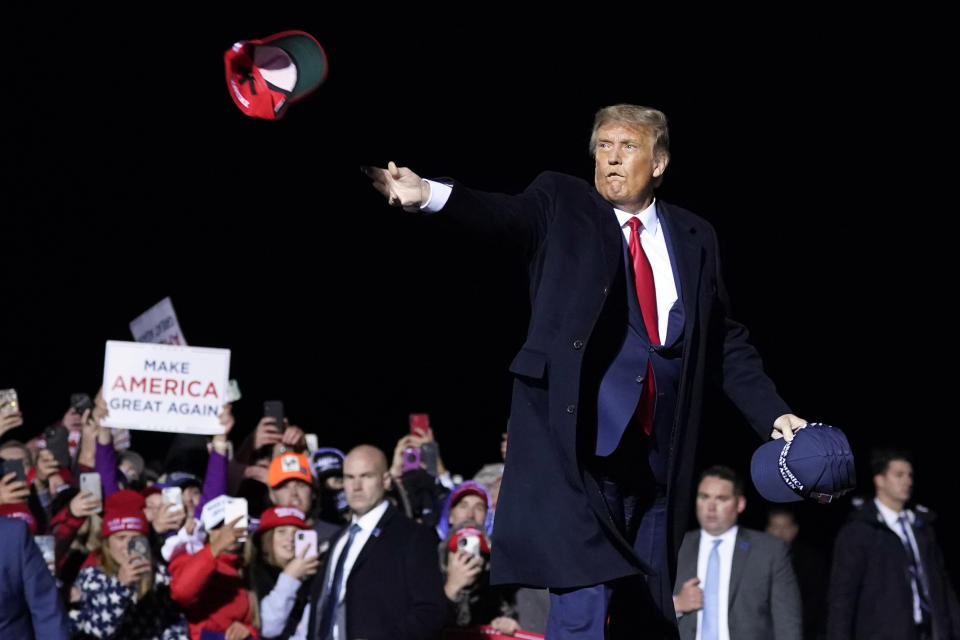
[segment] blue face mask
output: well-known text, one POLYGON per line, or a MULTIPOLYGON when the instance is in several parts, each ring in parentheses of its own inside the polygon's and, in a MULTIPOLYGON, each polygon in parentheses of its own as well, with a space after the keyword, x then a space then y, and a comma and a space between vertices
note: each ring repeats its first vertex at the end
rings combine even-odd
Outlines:
POLYGON ((339 490, 336 495, 335 498, 338 511, 342 512, 346 512, 349 508, 345 494, 345 490, 339 490))

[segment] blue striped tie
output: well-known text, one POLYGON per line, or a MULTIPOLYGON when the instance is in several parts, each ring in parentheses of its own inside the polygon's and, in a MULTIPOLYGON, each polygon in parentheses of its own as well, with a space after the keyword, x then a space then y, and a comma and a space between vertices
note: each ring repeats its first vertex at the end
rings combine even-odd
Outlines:
POLYGON ((719 636, 719 601, 720 561, 718 547, 723 539, 715 539, 708 558, 705 582, 702 619, 701 640, 717 640, 719 636))
POLYGON ((324 602, 320 626, 319 640, 325 640, 330 636, 333 626, 334 614, 342 587, 344 567, 347 556, 355 536, 362 529, 356 522, 349 527, 349 534, 337 561, 330 590, 324 602))
POLYGON ((908 521, 905 513, 901 513, 898 517, 898 521, 900 525, 904 538, 903 544, 906 552, 909 564, 909 571, 913 590, 918 599, 922 617, 925 618, 929 616, 930 609, 929 600, 924 585, 921 574, 921 568, 913 550, 908 531, 908 521))

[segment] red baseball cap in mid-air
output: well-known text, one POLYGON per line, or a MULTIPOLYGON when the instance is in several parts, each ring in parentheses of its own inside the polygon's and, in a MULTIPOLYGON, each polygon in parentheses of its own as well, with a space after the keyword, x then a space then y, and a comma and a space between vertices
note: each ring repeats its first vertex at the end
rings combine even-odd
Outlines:
POLYGON ((325 80, 328 69, 326 53, 314 37, 303 31, 291 30, 278 33, 259 40, 245 40, 236 42, 224 55, 227 85, 230 94, 237 106, 248 116, 271 120, 281 119, 290 104, 312 93, 325 80))

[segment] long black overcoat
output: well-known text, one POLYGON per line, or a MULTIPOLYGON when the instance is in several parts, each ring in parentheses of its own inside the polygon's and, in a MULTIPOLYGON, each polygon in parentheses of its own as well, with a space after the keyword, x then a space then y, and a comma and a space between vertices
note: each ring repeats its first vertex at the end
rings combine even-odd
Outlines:
MULTIPOLYGON (((531 314, 526 340, 509 367, 515 378, 509 427, 508 448, 493 534, 492 582, 556 588, 582 587, 642 572, 645 568, 610 521, 595 482, 583 463, 595 444, 597 391, 603 366, 596 354, 608 352, 610 341, 620 340, 626 327, 626 287, 622 233, 611 204, 583 179, 545 171, 518 196, 475 191, 454 181, 451 195, 439 216, 449 217, 479 233, 490 234, 528 256, 531 314)), ((775 418, 789 411, 766 374, 744 327, 729 318, 727 296, 721 276, 715 232, 708 222, 686 210, 658 201, 658 215, 669 231, 685 314, 680 394, 671 436, 668 475, 668 552, 673 580, 676 555, 688 520, 704 387, 710 377, 717 381, 763 439, 768 438, 775 418)))

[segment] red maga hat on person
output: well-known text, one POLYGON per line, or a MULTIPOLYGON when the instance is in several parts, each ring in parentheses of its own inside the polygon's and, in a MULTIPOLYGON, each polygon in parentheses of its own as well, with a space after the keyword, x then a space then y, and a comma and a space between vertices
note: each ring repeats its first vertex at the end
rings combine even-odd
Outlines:
POLYGON ((276 527, 287 525, 291 525, 304 529, 308 528, 305 515, 302 511, 293 507, 272 507, 262 512, 256 534, 258 535, 276 527))
POLYGON ((483 501, 486 507, 488 504, 488 496, 479 485, 472 483, 463 483, 454 490, 450 500, 450 507, 451 509, 464 497, 468 495, 474 495, 480 497, 483 501))
POLYGON ((303 31, 289 30, 257 40, 244 40, 236 42, 224 55, 227 85, 230 95, 240 110, 248 116, 271 120, 282 118, 290 104, 303 98, 318 88, 326 78, 328 70, 327 57, 322 47, 313 36, 303 31))
POLYGON ((135 531, 145 534, 149 534, 149 526, 143 510, 145 503, 144 497, 134 490, 119 490, 105 499, 103 512, 101 538, 123 531, 135 531))

